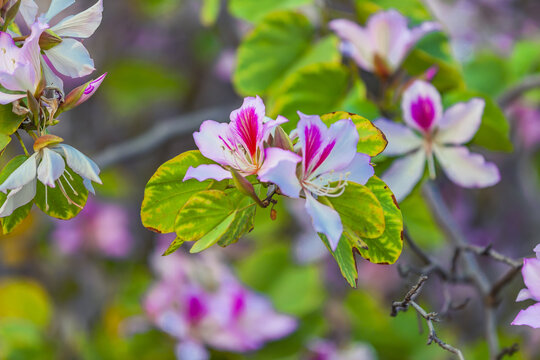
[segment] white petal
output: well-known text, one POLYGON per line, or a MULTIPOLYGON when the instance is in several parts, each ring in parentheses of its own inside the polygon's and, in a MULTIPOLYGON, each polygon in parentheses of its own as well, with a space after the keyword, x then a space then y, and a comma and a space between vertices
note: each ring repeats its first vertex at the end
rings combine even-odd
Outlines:
POLYGON ((442 103, 440 94, 434 86, 424 81, 417 80, 410 86, 404 92, 401 105, 405 123, 412 128, 426 133, 431 131, 432 128, 438 124, 442 117, 443 111, 442 103))
POLYGON ((89 38, 94 33, 101 23, 102 19, 103 5, 103 0, 99 0, 96 4, 84 11, 76 15, 67 17, 51 28, 56 34, 62 37, 89 38))
POLYGON ((278 186, 282 194, 289 197, 298 198, 301 190, 301 186, 296 174, 297 164, 301 161, 301 157, 289 151, 277 148, 267 148, 265 151, 265 159, 263 165, 258 173, 259 180, 263 182, 271 182, 278 186))
POLYGON ((4 203, 0 209, 0 217, 6 217, 11 215, 16 209, 29 203, 35 197, 36 191, 36 179, 34 178, 31 182, 22 187, 12 190, 8 195, 4 203))
MULTIPOLYGON (((22 17, 25 24, 29 27, 34 23, 38 13, 39 9, 38 5, 32 0, 22 0, 19 10, 19 13, 22 17)), ((12 2, 15 3, 15 1, 12 2)))
POLYGON ((403 44, 410 36, 406 18, 397 11, 392 9, 392 10, 378 12, 368 19, 367 27, 371 41, 375 48, 375 52, 385 60, 392 68, 391 70, 395 70, 400 64, 405 54, 403 50, 403 44))
POLYGON ((9 190, 19 188, 27 184, 36 178, 37 166, 36 159, 38 154, 35 154, 30 157, 17 168, 0 186, 0 191, 5 193, 9 190))
POLYGON ((42 58, 41 62, 44 76, 45 78, 46 83, 48 87, 53 87, 59 89, 63 94, 63 80, 58 76, 57 76, 47 63, 42 58))
POLYGON ((388 142, 387 146, 383 153, 385 155, 391 156, 402 155, 419 148, 424 140, 408 127, 398 123, 384 119, 378 119, 373 124, 383 132, 388 142))
POLYGON ((53 150, 60 152, 59 150, 63 151, 68 167, 70 168, 84 179, 88 179, 99 184, 103 184, 99 176, 100 170, 96 163, 79 151, 71 146, 64 144, 58 144, 53 150))
POLYGON ((15 101, 23 98, 27 96, 26 94, 9 94, 1 92, 0 93, 0 104, 4 105, 9 104, 15 101))
POLYGON ((47 148, 43 148, 41 152, 42 154, 42 159, 39 166, 37 170, 37 176, 40 181, 45 185, 54 188, 55 186, 55 181, 58 180, 65 170, 65 162, 63 158, 57 153, 47 148))
POLYGON ((95 70, 94 63, 85 47, 79 41, 72 39, 63 39, 62 43, 50 49, 45 51, 45 53, 55 70, 64 75, 74 78, 76 78, 88 75, 95 70))
POLYGON ((472 188, 479 188, 488 187, 497 184, 501 178, 497 166, 493 163, 487 162, 482 155, 478 154, 470 153, 466 147, 447 147, 434 145, 433 150, 445 173, 453 182, 463 187, 472 188))
POLYGON ((371 164, 371 157, 365 154, 357 153, 352 161, 344 171, 349 174, 347 179, 352 182, 363 185, 374 175, 374 170, 371 164))
POLYGON ((190 166, 186 172, 185 176, 183 180, 184 181, 191 179, 195 179, 202 182, 209 179, 213 179, 219 181, 232 178, 231 172, 227 171, 222 167, 216 164, 203 164, 196 167, 190 166))
POLYGON ((91 193, 95 195, 95 190, 91 181, 92 180, 86 179, 84 179, 83 182, 83 184, 87 190, 91 193))
POLYGON ((46 21, 48 22, 55 16, 70 6, 75 3, 75 0, 52 0, 48 10, 45 16, 46 21))
POLYGON ((343 19, 332 20, 328 25, 331 30, 332 30, 343 40, 342 49, 356 61, 359 66, 368 71, 372 71, 374 67, 373 65, 374 57, 374 51, 371 39, 367 31, 359 25, 349 20, 343 19))
POLYGON ((516 299, 516 302, 518 302, 534 298, 530 292, 527 288, 523 288, 525 289, 521 289, 516 299))
POLYGON ((485 105, 485 101, 483 99, 475 98, 466 103, 458 103, 446 110, 439 124, 439 129, 434 140, 442 144, 462 144, 471 140, 478 130, 480 126, 485 105))
POLYGON ((306 202, 305 206, 308 213, 311 217, 313 226, 316 231, 325 235, 328 239, 332 250, 336 249, 342 234, 343 229, 340 217, 336 211, 330 207, 322 204, 315 199, 313 197, 310 193, 306 191, 306 202))
POLYGON ((387 171, 383 174, 382 178, 393 192, 397 200, 400 201, 404 199, 412 190, 422 177, 424 172, 426 160, 426 155, 424 149, 422 148, 415 152, 402 158, 395 160, 387 171))

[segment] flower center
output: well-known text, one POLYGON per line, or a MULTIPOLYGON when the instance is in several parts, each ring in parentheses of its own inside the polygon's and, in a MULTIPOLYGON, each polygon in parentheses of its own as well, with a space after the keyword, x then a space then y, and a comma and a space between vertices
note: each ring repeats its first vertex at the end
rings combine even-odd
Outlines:
POLYGON ((433 123, 435 116, 435 107, 433 103, 430 98, 424 97, 419 97, 416 101, 412 103, 411 108, 411 116, 422 130, 426 132, 430 129, 433 123))
POLYGON ((350 176, 350 172, 343 172, 337 173, 333 170, 328 173, 323 174, 318 176, 304 178, 302 182, 303 187, 309 191, 313 194, 319 196, 334 197, 338 197, 342 195, 345 189, 348 184, 348 177, 350 176))

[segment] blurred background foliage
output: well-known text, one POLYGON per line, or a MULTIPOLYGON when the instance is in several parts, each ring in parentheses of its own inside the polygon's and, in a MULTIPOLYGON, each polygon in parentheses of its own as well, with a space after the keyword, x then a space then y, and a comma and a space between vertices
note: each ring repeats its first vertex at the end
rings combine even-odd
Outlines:
MULTIPOLYGON (((63 116, 58 135, 63 135, 84 152, 98 157, 106 148, 139 135, 163 121, 204 109, 237 109, 243 96, 259 94, 264 97, 270 117, 279 114, 296 120, 296 110, 315 114, 345 109, 373 120, 381 116, 364 84, 366 74, 359 74, 339 52, 338 40, 326 27, 330 19, 345 17, 362 23, 374 12, 393 7, 409 17, 412 24, 434 18, 443 23, 446 31, 425 37, 410 54, 403 67, 412 75, 420 75, 436 64, 438 71, 432 82, 444 93, 445 106, 477 95, 486 98, 487 106, 482 128, 473 143, 500 152, 495 156, 504 181, 495 188, 478 192, 458 189, 440 180, 457 221, 476 245, 492 244, 502 252, 515 257, 529 256, 537 241, 540 191, 540 91, 533 91, 501 110, 496 101, 510 86, 540 72, 540 4, 535 0, 377 0, 105 0, 104 23, 87 44, 99 70, 110 73, 94 100, 63 116)), ((194 146, 190 131, 149 151, 105 169, 103 186, 97 187, 96 211, 86 210, 71 224, 52 222, 36 212, 11 234, 0 237, 0 359, 174 359, 174 339, 147 324, 141 301, 155 279, 147 261, 156 244, 156 236, 143 228, 137 216, 145 184, 159 164, 194 146)), ((425 346, 426 336, 419 334, 417 318, 412 312, 389 318, 391 300, 401 299, 413 279, 401 280, 396 266, 373 265, 359 259, 359 289, 350 289, 325 249, 304 240, 311 235, 297 218, 304 216, 290 204, 278 204, 276 222, 261 210, 257 216, 257 228, 240 242, 222 250, 239 279, 250 288, 267 296, 277 311, 299 318, 299 328, 291 335, 250 353, 238 354, 212 351, 212 359, 310 359, 309 345, 320 338, 339 347, 359 343, 372 348, 378 360, 447 359, 448 355, 435 346, 425 346)), ((479 304, 471 301, 464 310, 452 313, 437 325, 441 338, 460 347, 470 359, 487 359, 487 350, 479 320, 479 304)), ((443 235, 417 189, 401 206, 408 231, 422 246, 446 261, 451 261, 443 235)), ((539 359, 539 332, 507 326, 520 307, 512 303, 522 283, 517 279, 504 294, 500 331, 502 343, 519 342, 523 350, 514 359, 539 359)), ((427 308, 439 309, 443 302, 441 286, 430 283, 422 298, 427 308)), ((458 300, 472 297, 470 289, 453 287, 451 291, 458 300)), ((397 103, 388 98, 387 111, 396 113, 397 103)), ((78 0, 76 6, 84 10, 94 1, 78 0)), ((407 250, 399 263, 415 262, 407 250)), ((20 149, 13 143, 6 151, 16 154, 20 149)))

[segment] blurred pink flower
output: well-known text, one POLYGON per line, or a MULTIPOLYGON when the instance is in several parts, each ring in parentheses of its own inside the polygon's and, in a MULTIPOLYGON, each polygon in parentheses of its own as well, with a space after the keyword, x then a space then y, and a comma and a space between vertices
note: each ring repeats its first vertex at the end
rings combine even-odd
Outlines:
POLYGON ((535 247, 536 258, 525 258, 522 270, 522 274, 526 287, 519 292, 516 301, 522 301, 530 299, 537 301, 537 303, 525 309, 520 311, 512 323, 512 325, 526 325, 535 328, 540 328, 540 244, 535 247))
POLYGON ((106 257, 117 258, 122 258, 128 256, 133 244, 133 238, 129 230, 129 226, 128 213, 123 207, 112 204, 99 203, 89 198, 85 207, 77 217, 69 221, 55 221, 56 226, 53 232, 52 236, 60 252, 69 255, 84 251, 89 251, 94 252, 106 257))
POLYGON ((509 109, 509 114, 516 119, 516 136, 518 137, 518 141, 521 142, 526 150, 534 150, 540 143, 540 111, 534 107, 518 102, 509 109))
POLYGON ((222 350, 236 352, 246 352, 261 348, 266 342, 286 336, 295 330, 297 324, 295 319, 275 312, 270 302, 266 298, 247 289, 241 285, 229 269, 213 251, 207 251, 199 255, 186 256, 179 251, 165 257, 161 257, 162 249, 158 249, 151 258, 151 264, 158 277, 158 281, 151 287, 144 300, 144 307, 148 316, 157 327, 179 340, 176 351, 178 359, 208 359, 207 346, 222 350))
POLYGON ((339 347, 334 343, 327 340, 319 340, 312 341, 308 346, 308 355, 303 359, 308 360, 375 360, 376 356, 373 350, 369 345, 361 343, 353 343, 349 344, 345 347, 339 347))

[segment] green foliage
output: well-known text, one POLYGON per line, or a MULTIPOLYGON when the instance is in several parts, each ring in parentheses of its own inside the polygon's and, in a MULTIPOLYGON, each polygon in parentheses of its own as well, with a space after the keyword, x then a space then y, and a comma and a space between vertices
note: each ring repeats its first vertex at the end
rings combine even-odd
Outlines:
MULTIPOLYGON (((8 234, 24 220, 28 215, 33 205, 34 201, 32 201, 27 204, 15 210, 12 215, 0 219, 3 234, 8 234)), ((24 155, 19 155, 14 158, 4 167, 0 173, 0 183, 3 183, 9 176, 14 171, 28 159, 28 157, 24 155)), ((7 195, 1 192, 0 193, 0 207, 6 201, 7 195)))
POLYGON ((485 107, 480 127, 472 141, 473 143, 494 151, 512 151, 513 146, 510 140, 510 129, 509 124, 504 114, 497 104, 488 96, 480 93, 469 91, 455 91, 444 95, 443 100, 446 108, 458 102, 464 102, 476 97, 481 98, 485 100, 485 107))
POLYGON ((501 93, 508 83, 510 79, 510 73, 506 62, 502 58, 491 53, 480 53, 472 60, 464 65, 464 78, 468 89, 488 95, 493 97, 501 93), (497 76, 493 76, 493 74, 497 74, 497 76))
POLYGON ((212 164, 213 162, 204 157, 199 151, 188 151, 168 161, 159 167, 146 186, 141 211, 141 217, 143 225, 153 231, 163 233, 169 233, 175 230, 175 221, 178 212, 190 198, 193 195, 201 191, 210 189, 216 182, 211 180, 200 182, 194 179, 183 181, 187 170, 191 166, 195 167, 202 164, 212 164))
POLYGON ((344 66, 334 63, 317 63, 305 67, 288 77, 274 94, 271 100, 272 116, 280 114, 291 120, 283 125, 284 129, 291 131, 295 126, 297 122, 293 120, 298 118, 297 110, 307 114, 321 114, 339 110, 339 105, 343 100, 346 93, 348 81, 348 70, 344 66))
POLYGON ((400 205, 403 215, 405 225, 408 232, 415 241, 425 249, 431 249, 444 242, 444 235, 439 228, 435 220, 431 211, 422 197, 418 187, 401 202, 400 205))
POLYGON ((165 67, 157 63, 143 60, 123 60, 111 66, 109 75, 103 85, 103 90, 105 97, 111 101, 110 105, 110 109, 119 115, 124 117, 133 116, 148 108, 150 104, 175 100, 185 92, 185 83, 182 76, 174 69, 165 67))
POLYGON ((211 26, 216 22, 219 12, 221 5, 221 0, 202 0, 202 7, 200 15, 200 19, 202 24, 206 26, 211 26))
POLYGON ((447 62, 434 56, 423 50, 419 49, 414 49, 403 63, 403 67, 411 76, 421 76, 429 69, 434 66, 436 66, 438 70, 432 81, 433 85, 436 86, 439 91, 443 92, 455 89, 462 89, 466 86, 463 81, 463 77, 460 69, 456 64, 447 62))
POLYGON ((313 3, 313 0, 260 0, 256 1, 248 0, 229 0, 229 10, 232 15, 250 22, 256 23, 260 21, 264 18, 264 16, 274 11, 279 10, 293 9, 302 5, 313 3))
POLYGON ((249 231, 252 227, 254 214, 256 205, 250 198, 239 194, 235 189, 228 194, 222 191, 216 190, 206 190, 198 193, 192 196, 179 211, 176 220, 175 230, 179 239, 186 241, 197 241, 190 250, 193 253, 199 252, 219 242, 224 245, 228 245, 238 240, 244 233, 249 231))
POLYGON ((52 306, 50 298, 40 284, 34 281, 20 278, 11 278, 0 281, 0 292, 2 295, 0 298, 0 324, 7 319, 20 319, 25 320, 33 324, 40 329, 44 329, 49 325, 52 315, 52 306))
MULTIPOLYGON (((16 115, 13 111, 13 104, 8 104, 6 105, 0 105, 0 134, 6 135, 8 136, 13 134, 19 127, 24 119, 24 116, 16 115)), ((5 142, 5 140, 2 141, 5 142)))
POLYGON ((402 0, 398 1, 392 0, 379 0, 375 1, 369 0, 355 0, 358 16, 364 23, 370 15, 376 12, 383 10, 395 9, 407 16, 409 16, 417 20, 427 20, 431 18, 429 11, 421 0, 402 0))
POLYGON ((383 133, 370 121, 363 117, 358 115, 340 111, 320 116, 322 120, 327 126, 341 119, 351 119, 355 125, 359 135, 359 140, 357 148, 357 152, 363 153, 371 156, 375 156, 381 153, 387 147, 387 141, 383 133))

